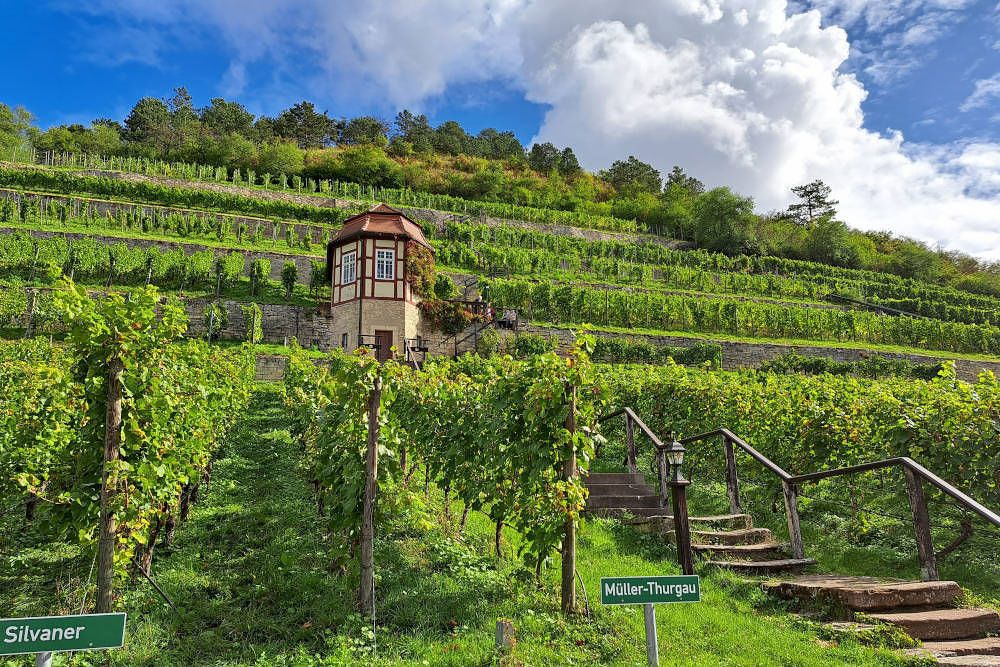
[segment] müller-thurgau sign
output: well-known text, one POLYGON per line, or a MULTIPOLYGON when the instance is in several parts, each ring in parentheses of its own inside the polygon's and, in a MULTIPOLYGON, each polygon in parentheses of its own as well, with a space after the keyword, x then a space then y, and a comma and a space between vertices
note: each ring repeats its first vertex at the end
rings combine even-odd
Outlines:
POLYGON ((686 602, 700 602, 700 579, 695 575, 676 576, 618 577, 602 578, 600 583, 601 603, 607 605, 652 604, 686 602))
POLYGON ((126 613, 97 614, 0 619, 0 655, 105 649, 123 647, 126 621, 126 613))

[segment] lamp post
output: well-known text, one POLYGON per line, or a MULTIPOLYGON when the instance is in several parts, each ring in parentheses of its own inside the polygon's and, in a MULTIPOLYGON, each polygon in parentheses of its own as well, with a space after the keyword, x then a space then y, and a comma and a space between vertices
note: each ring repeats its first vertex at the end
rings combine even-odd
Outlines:
POLYGON ((665 451, 667 462, 671 469, 670 477, 667 483, 671 490, 673 513, 673 518, 678 554, 678 559, 684 575, 694 575, 691 545, 689 520, 686 496, 686 489, 690 482, 683 477, 681 470, 686 450, 676 438, 674 433, 670 433, 671 443, 665 451))

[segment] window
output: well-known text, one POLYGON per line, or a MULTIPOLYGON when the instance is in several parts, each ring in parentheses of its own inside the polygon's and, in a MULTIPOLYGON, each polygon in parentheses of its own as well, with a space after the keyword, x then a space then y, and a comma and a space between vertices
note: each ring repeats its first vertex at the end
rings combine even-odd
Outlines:
POLYGON ((394 280, 395 254, 395 250, 384 250, 380 249, 376 251, 376 279, 381 280, 394 280))
POLYGON ((343 333, 342 335, 341 342, 341 347, 346 350, 348 346, 348 342, 349 338, 347 333, 343 333))
POLYGON ((356 276, 356 252, 354 251, 343 254, 342 258, 341 275, 341 284, 349 284, 355 282, 356 276))

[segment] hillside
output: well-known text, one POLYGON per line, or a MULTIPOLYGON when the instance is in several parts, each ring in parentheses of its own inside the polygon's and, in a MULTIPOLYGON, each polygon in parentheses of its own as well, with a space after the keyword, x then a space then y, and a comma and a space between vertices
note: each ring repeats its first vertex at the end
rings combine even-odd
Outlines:
MULTIPOLYGON (((726 427, 756 448, 728 457, 717 439, 689 443, 686 463, 692 516, 721 521, 709 533, 769 535, 763 544, 699 544, 702 603, 657 606, 661 658, 668 664, 913 664, 915 642, 898 629, 825 603, 791 603, 765 593, 762 582, 704 562, 724 546, 782 550, 800 535, 814 570, 841 575, 920 579, 927 564, 905 473, 892 467, 786 486, 759 457, 795 475, 909 456, 988 507, 998 508, 1000 390, 993 372, 1000 370, 1000 295, 972 289, 958 277, 927 279, 788 256, 713 252, 613 209, 550 208, 307 177, 284 183, 200 165, 49 156, 47 165, 0 165, 0 334, 0 379, 8 389, 0 419, 0 604, 17 617, 89 609, 98 593, 99 494, 110 359, 125 358, 119 517, 108 601, 130 613, 126 648, 103 654, 111 664, 337 665, 342 664, 635 664, 643 660, 641 612, 599 604, 600 577, 680 572, 673 532, 641 516, 666 510, 657 488, 602 507, 584 472, 638 475, 658 488, 655 442, 726 427), (426 302, 455 304, 456 332, 441 331, 422 364, 375 363, 367 349, 347 356, 332 321, 325 248, 347 218, 383 199, 421 226, 436 263, 426 302), (475 319, 479 295, 499 313, 517 311, 516 328, 475 319), (498 619, 512 619, 518 641, 508 652, 493 645, 498 619), (643 424, 600 419, 626 406, 636 411, 643 424), (373 610, 365 607, 365 577, 375 588, 373 610), (365 511, 367 474, 377 503, 365 511), (577 545, 567 572, 569 525, 577 545), (737 464, 742 506, 733 507, 737 464), (566 583, 579 599, 566 611, 566 583), (373 472, 365 463, 373 450, 381 457, 373 472), (847 614, 862 625, 830 624, 847 614), (632 441, 636 470, 626 473, 632 441)), ((989 636, 1000 583, 996 528, 979 512, 925 480, 926 533, 941 579, 955 579, 957 614, 979 614, 989 636)), ((463 159, 440 159, 426 179, 444 179, 463 159)), ((338 147, 305 154, 305 164, 344 151, 338 147)), ((82 653, 63 664, 92 664, 82 653)))

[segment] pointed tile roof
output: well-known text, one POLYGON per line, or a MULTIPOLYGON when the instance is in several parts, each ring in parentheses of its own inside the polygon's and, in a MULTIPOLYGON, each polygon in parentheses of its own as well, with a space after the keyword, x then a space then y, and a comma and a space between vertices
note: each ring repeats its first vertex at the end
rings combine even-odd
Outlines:
POLYGON ((383 203, 379 203, 366 211, 351 217, 347 219, 331 243, 337 243, 356 238, 363 235, 383 235, 398 236, 410 239, 432 250, 419 225, 411 220, 402 212, 383 203))

